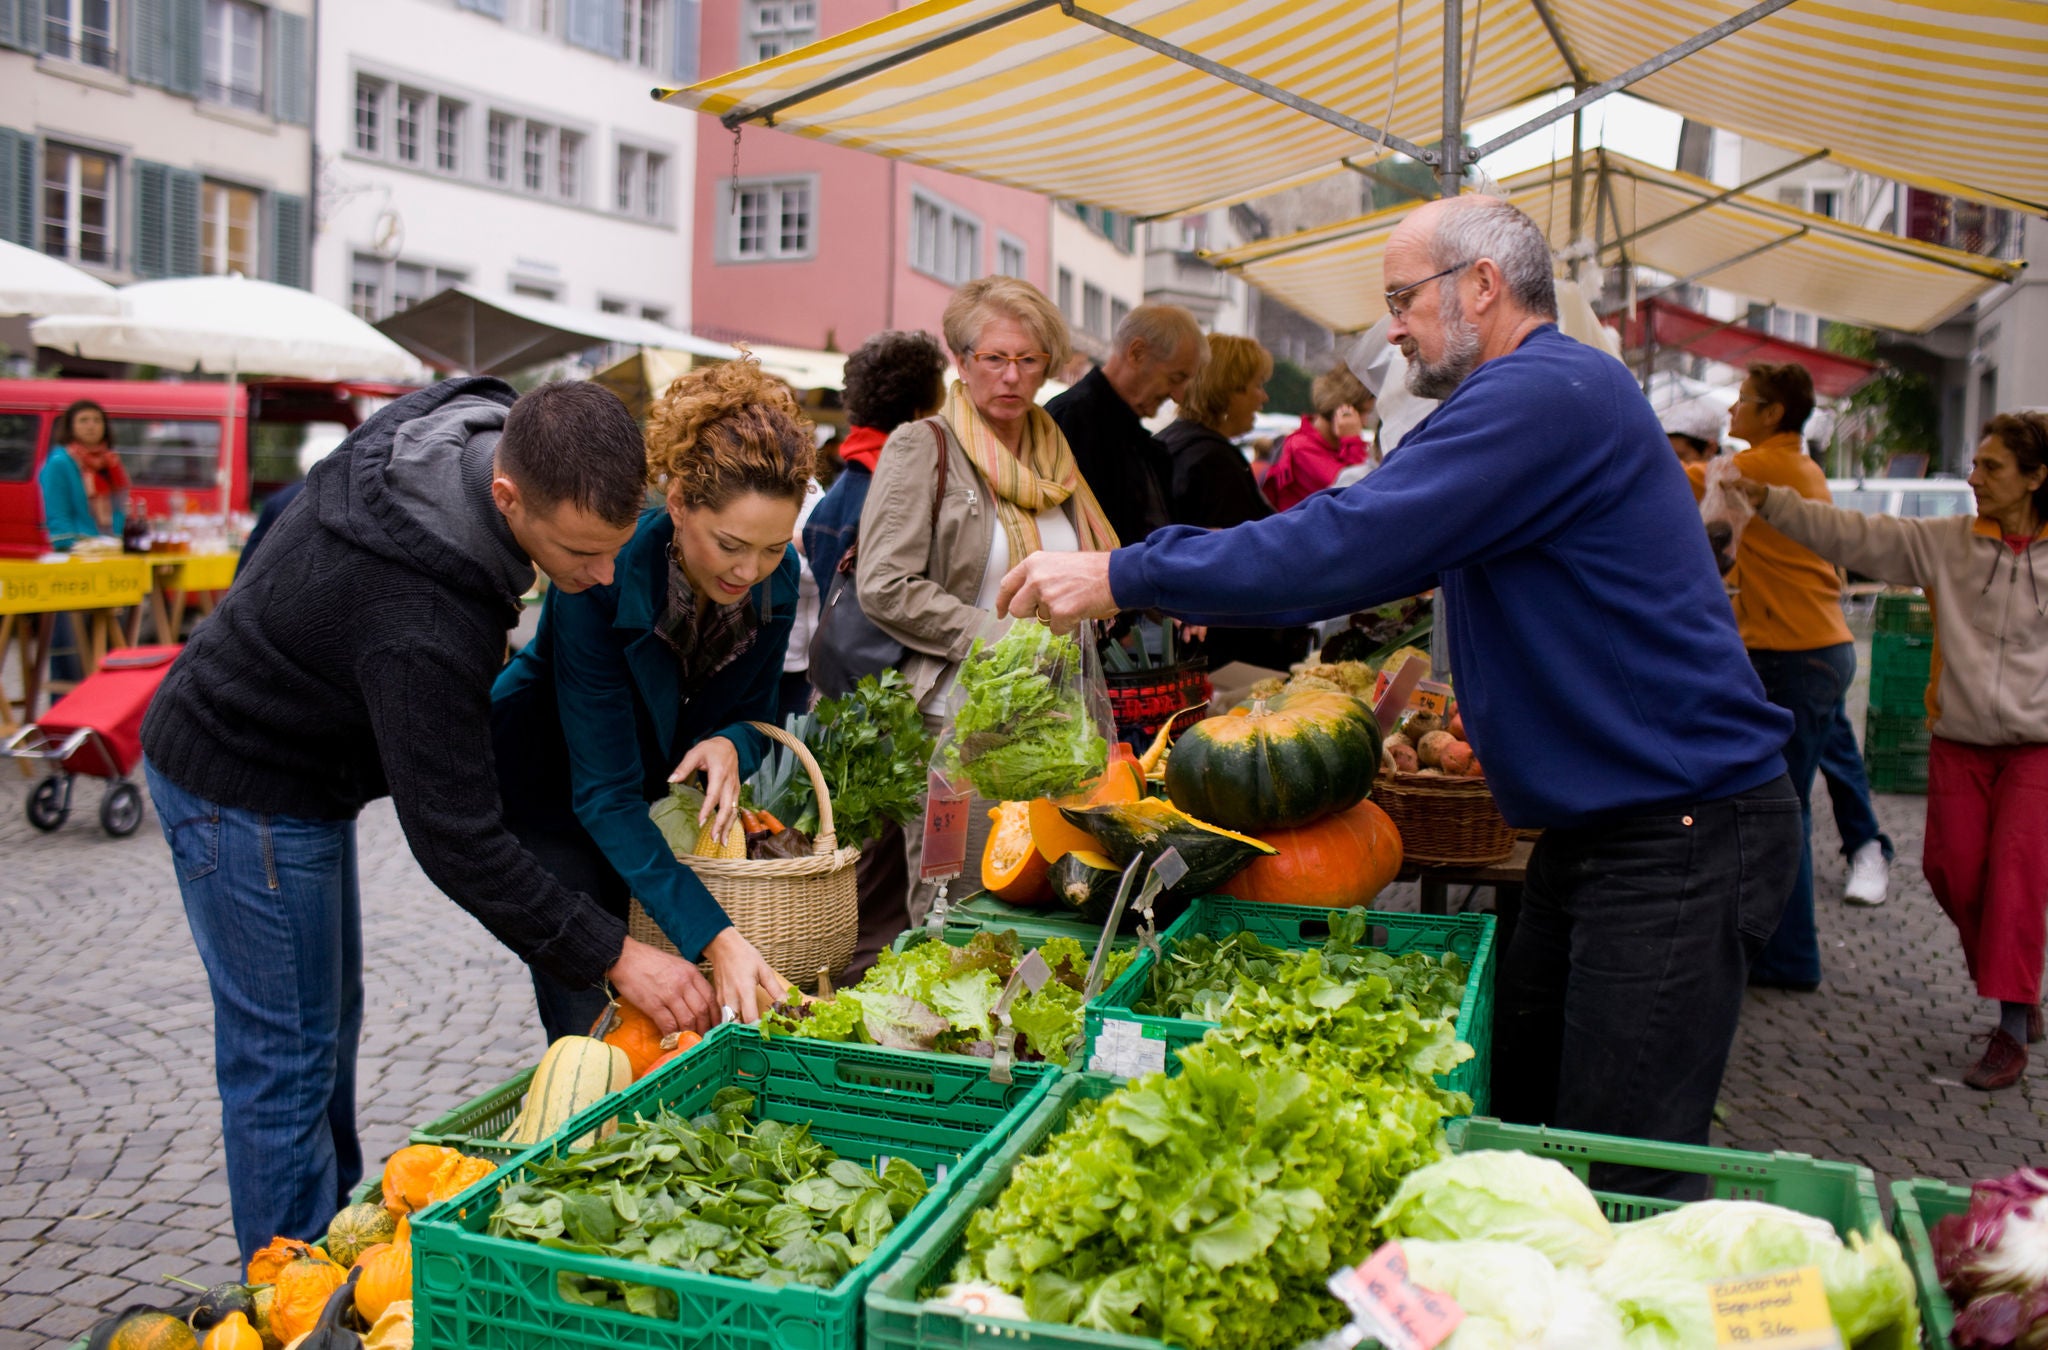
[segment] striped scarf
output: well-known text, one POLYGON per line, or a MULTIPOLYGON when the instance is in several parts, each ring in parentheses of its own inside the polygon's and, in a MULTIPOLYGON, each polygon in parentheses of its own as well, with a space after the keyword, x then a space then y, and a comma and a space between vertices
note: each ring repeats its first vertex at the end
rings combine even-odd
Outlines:
POLYGON ((955 380, 942 412, 970 458, 995 492, 997 515, 1008 537, 1012 567, 1042 547, 1035 515, 1074 499, 1073 518, 1081 551, 1106 551, 1118 548, 1119 540, 1078 469, 1071 450, 1057 424, 1043 408, 1033 405, 1026 415, 1023 442, 1015 454, 1003 445, 972 403, 963 382, 955 380))

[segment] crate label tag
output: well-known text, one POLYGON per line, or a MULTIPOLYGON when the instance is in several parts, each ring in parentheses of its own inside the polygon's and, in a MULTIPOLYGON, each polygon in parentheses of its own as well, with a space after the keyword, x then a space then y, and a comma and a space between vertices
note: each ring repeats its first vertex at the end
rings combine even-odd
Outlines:
POLYGON ((1446 1340, 1462 1321, 1465 1314, 1450 1297, 1419 1287, 1410 1280, 1404 1252, 1398 1242, 1386 1242, 1363 1265, 1338 1271, 1329 1281, 1330 1290, 1351 1310, 1357 1322, 1387 1350, 1432 1350, 1446 1340))
POLYGON ((1738 1346, 1761 1350, 1840 1350, 1842 1343, 1830 1317, 1819 1267, 1808 1266, 1708 1283, 1708 1290, 1717 1346, 1738 1346))
POLYGON ((1130 1020, 1117 1018, 1105 1020, 1092 1045, 1088 1067, 1092 1071, 1109 1073, 1126 1078, 1137 1078, 1164 1071, 1167 1045, 1163 1039, 1154 1039, 1152 1030, 1130 1020))
POLYGON ((958 877, 965 869, 972 795, 971 789, 964 779, 956 783, 937 771, 929 774, 920 879, 929 881, 958 877))

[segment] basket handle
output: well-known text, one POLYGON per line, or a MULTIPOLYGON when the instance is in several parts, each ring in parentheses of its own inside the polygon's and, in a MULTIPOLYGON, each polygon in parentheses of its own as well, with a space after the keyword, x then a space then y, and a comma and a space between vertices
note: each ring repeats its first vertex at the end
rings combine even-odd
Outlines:
POLYGON ((814 840, 814 855, 828 855, 836 851, 835 823, 830 794, 818 763, 804 742, 784 729, 764 722, 749 721, 746 725, 794 752, 810 779, 819 806, 820 828, 814 840))

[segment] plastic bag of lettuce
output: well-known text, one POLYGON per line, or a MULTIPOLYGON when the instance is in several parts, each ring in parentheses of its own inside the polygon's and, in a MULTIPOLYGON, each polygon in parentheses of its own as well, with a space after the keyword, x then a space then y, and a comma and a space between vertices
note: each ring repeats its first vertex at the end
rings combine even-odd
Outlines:
MULTIPOLYGON (((931 939, 883 955, 859 983, 827 999, 805 1000, 797 995, 771 1009, 759 1023, 764 1034, 871 1043, 888 1048, 993 1055, 997 1027, 992 1008, 1026 951, 1014 932, 983 932, 962 947, 931 939)), ((1069 1044, 1081 1034, 1088 953, 1078 941, 1060 936, 1036 948, 1053 975, 1038 991, 1022 993, 1011 1006, 1011 1022, 1020 1035, 1023 1057, 1067 1064, 1069 1044)), ((1114 980, 1136 953, 1111 952, 1106 977, 1114 980)))
POLYGON ((951 779, 964 774, 978 795, 994 801, 1018 801, 1069 793, 1104 771, 1113 725, 1091 625, 1084 623, 1075 635, 1058 635, 1036 620, 1019 620, 994 644, 977 639, 958 671, 958 709, 934 762, 951 779))

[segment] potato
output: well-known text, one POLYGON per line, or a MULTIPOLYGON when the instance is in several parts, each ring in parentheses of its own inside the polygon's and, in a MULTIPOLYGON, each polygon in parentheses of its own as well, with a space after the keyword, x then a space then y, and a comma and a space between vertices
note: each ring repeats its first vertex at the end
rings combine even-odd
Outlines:
POLYGON ((1470 768, 1475 758, 1469 743, 1454 739, 1450 744, 1441 748, 1439 758, 1439 763, 1446 773, 1455 776, 1469 776, 1470 768))
POLYGON ((1419 709, 1409 711, 1403 715, 1397 729, 1412 742, 1419 744, 1421 738, 1429 732, 1442 729, 1444 725, 1443 720, 1435 713, 1419 709))
POLYGON ((1385 741, 1382 758, 1392 762, 1392 772, 1414 773, 1420 769, 1420 764, 1416 749, 1404 737, 1394 736, 1385 741))
POLYGON ((1416 746, 1419 761, 1424 768, 1443 768, 1443 754, 1448 747, 1458 742, 1448 731, 1432 730, 1422 735, 1416 746))

